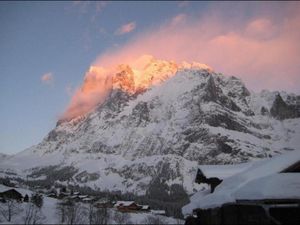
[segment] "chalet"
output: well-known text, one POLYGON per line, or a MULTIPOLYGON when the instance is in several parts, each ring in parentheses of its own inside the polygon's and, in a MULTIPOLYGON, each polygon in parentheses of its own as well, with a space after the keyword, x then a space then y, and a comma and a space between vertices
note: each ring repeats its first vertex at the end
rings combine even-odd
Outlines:
POLYGON ((4 200, 5 201, 7 199, 13 199, 18 201, 22 201, 23 199, 23 198, 22 194, 17 191, 14 189, 10 189, 2 192, 0 192, 0 198, 4 200))
POLYGON ((115 205, 113 206, 116 208, 120 211, 123 212, 134 212, 139 210, 143 207, 141 206, 140 206, 133 201, 117 201, 115 205))
POLYGON ((247 169, 230 177, 225 178, 215 191, 214 193, 210 194, 198 192, 194 196, 189 204, 183 207, 182 212, 186 215, 188 214, 196 216, 189 216, 186 220, 186 224, 190 225, 195 224, 213 224, 217 225, 222 224, 251 224, 255 225, 264 224, 300 224, 300 151, 294 151, 269 159, 265 159, 248 164, 247 169))

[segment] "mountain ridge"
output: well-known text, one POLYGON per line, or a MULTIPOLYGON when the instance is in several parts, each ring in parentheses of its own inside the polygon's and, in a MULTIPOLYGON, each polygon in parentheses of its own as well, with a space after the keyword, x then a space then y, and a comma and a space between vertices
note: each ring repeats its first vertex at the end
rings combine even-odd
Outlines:
MULTIPOLYGON (((107 95, 104 101, 97 105, 91 112, 67 121, 62 121, 44 138, 42 142, 14 156, 0 165, 0 175, 4 177, 7 171, 13 172, 24 178, 28 176, 35 180, 50 179, 50 175, 54 171, 62 171, 67 166, 70 170, 64 178, 60 178, 59 183, 85 185, 95 189, 131 192, 141 195, 147 193, 152 184, 157 184, 156 179, 170 187, 175 184, 182 186, 187 193, 192 193, 201 188, 194 181, 197 165, 202 164, 227 164, 238 163, 268 157, 288 151, 296 150, 299 143, 297 136, 300 132, 299 107, 299 96, 284 93, 263 91, 259 93, 254 93, 248 90, 241 80, 235 77, 227 77, 201 65, 186 64, 174 73, 142 90, 138 88, 132 91, 132 84, 122 80, 116 80, 113 84, 113 88, 107 95), (279 107, 275 110, 278 104, 274 104, 278 94, 282 97, 282 101, 292 109, 295 114, 285 113, 285 108, 279 107), (273 116, 271 112, 272 108, 280 114, 280 118, 273 116)), ((130 70, 127 66, 120 78, 126 76, 130 81, 130 70)))

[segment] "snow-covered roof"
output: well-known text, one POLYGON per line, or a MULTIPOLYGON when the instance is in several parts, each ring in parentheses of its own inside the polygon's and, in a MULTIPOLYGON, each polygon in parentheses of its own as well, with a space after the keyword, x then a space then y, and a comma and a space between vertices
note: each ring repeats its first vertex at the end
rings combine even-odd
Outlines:
POLYGON ((165 214, 166 213, 165 210, 151 210, 151 213, 159 215, 165 214))
POLYGON ((98 204, 102 204, 110 202, 109 199, 103 198, 105 199, 100 199, 95 202, 96 205, 98 202, 98 204))
POLYGON ((240 163, 242 164, 230 165, 202 165, 198 167, 203 173, 207 178, 216 177, 221 178, 219 179, 224 179, 231 176, 241 172, 245 170, 251 166, 253 164, 249 163, 240 163))
POLYGON ((23 195, 23 196, 27 194, 29 195, 33 193, 32 191, 28 190, 22 188, 10 187, 0 184, 0 192, 4 192, 10 190, 10 189, 14 189, 23 195))
POLYGON ((149 205, 142 205, 142 209, 145 210, 149 209, 150 208, 149 205))
POLYGON ((89 195, 79 195, 78 197, 82 199, 85 198, 89 197, 87 196, 89 195))
POLYGON ((300 151, 294 151, 269 159, 265 159, 254 162, 245 170, 224 180, 220 185, 216 187, 215 192, 210 194, 206 189, 203 193, 200 191, 190 198, 191 202, 182 209, 183 214, 191 214, 194 208, 211 208, 218 207, 225 203, 235 202, 237 200, 248 200, 279 199, 300 199, 300 173, 279 173, 282 171, 292 165, 300 161, 300 151))
POLYGON ((136 202, 133 201, 117 201, 115 205, 114 204, 115 207, 122 206, 129 206, 134 203, 136 202))
POLYGON ((268 177, 263 177, 250 181, 239 189, 234 193, 236 200, 250 200, 273 199, 300 199, 300 173, 278 173, 280 174, 275 174, 267 176, 268 177))
POLYGON ((74 199, 79 198, 79 196, 71 196, 68 198, 74 199))

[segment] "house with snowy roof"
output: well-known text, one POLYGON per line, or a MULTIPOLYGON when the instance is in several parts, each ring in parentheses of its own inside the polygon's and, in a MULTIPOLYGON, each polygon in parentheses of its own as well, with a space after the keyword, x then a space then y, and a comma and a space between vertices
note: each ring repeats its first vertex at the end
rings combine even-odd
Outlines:
POLYGON ((132 212, 140 210, 143 207, 139 205, 133 201, 117 201, 115 205, 113 206, 116 208, 120 211, 123 212, 132 212))
POLYGON ((21 202, 23 199, 23 197, 21 193, 20 193, 15 189, 7 189, 9 190, 5 190, 1 192, 0 193, 0 198, 2 202, 4 202, 9 199, 11 199, 16 200, 21 202))
POLYGON ((190 203, 182 208, 183 215, 194 215, 194 217, 187 217, 186 224, 300 224, 300 151, 294 151, 269 159, 265 159, 250 163, 241 171, 224 179, 216 188, 213 194, 206 191, 199 191, 190 198, 190 203))

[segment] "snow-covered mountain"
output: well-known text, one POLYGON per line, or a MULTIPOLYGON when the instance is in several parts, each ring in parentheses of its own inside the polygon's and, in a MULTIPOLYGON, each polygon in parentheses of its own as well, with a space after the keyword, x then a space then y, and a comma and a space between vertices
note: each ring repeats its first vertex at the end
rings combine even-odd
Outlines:
MULTIPOLYGON (((174 187, 178 185, 183 186, 187 193, 194 193, 199 187, 193 182, 198 164, 233 164, 268 157, 290 151, 299 150, 300 118, 300 96, 283 92, 263 91, 259 93, 254 93, 248 90, 240 79, 214 72, 210 67, 197 63, 183 63, 179 65, 173 62, 159 60, 149 56, 144 56, 142 65, 121 65, 110 73, 107 91, 102 101, 92 101, 98 104, 89 112, 74 118, 64 117, 42 142, 0 163, 1 176, 14 175, 29 179, 55 181, 85 185, 102 190, 117 190, 139 194, 143 194, 159 183, 174 187)), ((81 90, 85 91, 98 81, 94 75, 92 82, 87 75, 81 90)), ((95 73, 97 66, 90 69, 95 73)))

